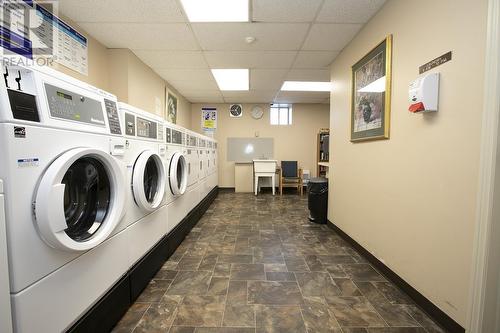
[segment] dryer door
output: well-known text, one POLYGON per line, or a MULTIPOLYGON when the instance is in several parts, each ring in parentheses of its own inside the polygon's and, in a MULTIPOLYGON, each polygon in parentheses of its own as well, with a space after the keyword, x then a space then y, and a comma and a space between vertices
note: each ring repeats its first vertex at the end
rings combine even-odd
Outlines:
POLYGON ((147 150, 140 154, 134 165, 132 180, 132 187, 134 199, 137 205, 142 209, 149 212, 153 211, 159 207, 162 202, 165 193, 166 179, 164 166, 161 157, 153 151, 147 150))
POLYGON ((34 210, 37 226, 41 236, 51 247, 72 251, 84 251, 95 247, 104 241, 118 224, 124 213, 125 191, 123 169, 117 161, 109 154, 101 150, 89 148, 76 148, 64 153, 52 162, 43 175, 40 182, 35 197, 34 210))
POLYGON ((170 158, 169 169, 169 182, 171 193, 174 195, 181 195, 185 193, 187 186, 187 182, 188 172, 187 163, 186 159, 183 154, 179 152, 175 152, 170 158))

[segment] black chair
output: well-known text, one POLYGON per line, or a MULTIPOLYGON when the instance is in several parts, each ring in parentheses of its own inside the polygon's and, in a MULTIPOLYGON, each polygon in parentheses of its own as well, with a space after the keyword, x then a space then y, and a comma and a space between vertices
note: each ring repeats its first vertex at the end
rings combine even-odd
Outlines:
POLYGON ((296 187, 300 195, 304 194, 303 193, 303 189, 302 170, 298 166, 298 161, 281 161, 280 182, 280 196, 283 192, 283 187, 296 187))

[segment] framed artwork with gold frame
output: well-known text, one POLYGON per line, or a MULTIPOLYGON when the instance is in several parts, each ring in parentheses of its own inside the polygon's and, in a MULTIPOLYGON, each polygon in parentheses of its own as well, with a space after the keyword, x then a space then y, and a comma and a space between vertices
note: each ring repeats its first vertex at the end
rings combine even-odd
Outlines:
POLYGON ((390 127, 391 91, 391 86, 392 76, 391 72, 392 52, 392 35, 389 35, 380 43, 355 64, 352 67, 351 110, 351 141, 354 142, 383 139, 389 139, 390 127))

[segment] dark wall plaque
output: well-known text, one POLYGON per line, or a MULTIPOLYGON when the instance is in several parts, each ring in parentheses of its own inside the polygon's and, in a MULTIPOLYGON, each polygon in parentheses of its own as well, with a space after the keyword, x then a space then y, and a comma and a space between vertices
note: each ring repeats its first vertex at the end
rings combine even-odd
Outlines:
POLYGON ((419 74, 421 74, 427 71, 451 60, 452 58, 452 52, 450 51, 439 57, 434 59, 427 63, 419 67, 419 74))

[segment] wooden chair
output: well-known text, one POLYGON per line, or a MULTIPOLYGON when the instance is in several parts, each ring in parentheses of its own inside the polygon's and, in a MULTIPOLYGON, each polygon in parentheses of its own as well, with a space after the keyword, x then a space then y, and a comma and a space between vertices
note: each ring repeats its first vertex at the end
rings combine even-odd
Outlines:
POLYGON ((281 161, 281 165, 280 180, 279 184, 280 186, 280 196, 283 192, 283 187, 296 187, 300 195, 304 194, 303 193, 302 169, 298 168, 298 161, 281 161))

